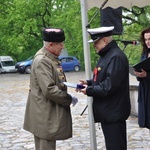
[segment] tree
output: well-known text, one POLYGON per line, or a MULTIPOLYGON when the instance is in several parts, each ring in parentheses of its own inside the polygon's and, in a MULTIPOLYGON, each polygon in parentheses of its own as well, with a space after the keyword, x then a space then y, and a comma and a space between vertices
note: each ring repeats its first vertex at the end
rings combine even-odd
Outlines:
MULTIPOLYGON (((84 67, 83 45, 82 32, 81 18, 80 1, 78 0, 17 0, 0 0, 0 13, 1 11, 0 20, 0 24, 1 28, 0 33, 1 38, 0 45, 0 55, 11 55, 17 61, 23 60, 35 54, 37 50, 41 48, 43 44, 42 39, 42 29, 46 27, 58 27, 64 29, 66 38, 65 45, 65 49, 68 49, 69 55, 73 55, 77 57, 81 62, 82 66, 84 67)), ((128 10, 127 9, 123 10, 130 15, 124 17, 124 31, 123 35, 114 37, 118 40, 123 39, 139 39, 139 34, 144 27, 149 26, 149 18, 150 20, 149 13, 150 7, 138 8, 136 7, 128 10)), ((133 58, 137 60, 138 57, 137 52, 133 55, 133 49, 132 51, 133 46, 128 46, 125 52, 131 62, 134 63, 133 58)), ((100 12, 94 18, 90 24, 91 28, 100 26, 100 12)), ((95 55, 95 51, 91 45, 91 58, 92 66, 94 66, 96 62, 98 56, 95 55)), ((96 8, 92 8, 92 9, 88 11, 88 18, 90 22, 91 18, 96 14, 94 13, 100 10, 96 8)), ((140 50, 140 47, 137 48, 140 50)), ((119 43, 122 47, 121 43, 119 43)))
POLYGON ((0 33, 3 37, 0 43, 0 46, 4 48, 0 50, 1 55, 11 55, 17 60, 21 60, 35 54, 35 53, 42 45, 42 37, 41 32, 43 28, 48 27, 59 27, 64 29, 66 34, 66 44, 65 42, 66 47, 70 52, 71 55, 82 56, 79 53, 82 46, 81 33, 82 33, 81 28, 80 5, 78 0, 67 1, 63 0, 56 0, 58 1, 53 0, 49 1, 50 0, 36 0, 38 1, 31 0, 25 1, 27 0, 14 0, 11 2, 7 0, 4 2, 1 0, 2 5, 1 6, 4 14, 1 18, 0 16, 1 24, 4 22, 2 27, 3 29, 0 33))
MULTIPOLYGON (((135 6, 130 9, 123 8, 123 14, 122 18, 123 22, 123 34, 121 35, 114 36, 114 37, 117 41, 119 45, 124 51, 124 52, 127 56, 129 60, 129 63, 132 65, 136 63, 140 60, 140 56, 142 48, 141 48, 140 44, 138 45, 126 45, 128 46, 124 49, 124 48, 124 44, 119 41, 124 40, 129 40, 134 41, 132 40, 139 41, 140 39, 140 34, 143 29, 147 27, 149 27, 150 21, 150 6, 147 6, 142 8, 136 7, 135 6)), ((98 22, 96 22, 96 20, 100 20, 100 17, 99 12, 95 17, 91 23, 91 27, 98 27, 100 23, 98 22)), ((99 10, 99 8, 93 8, 92 12, 93 10, 93 13, 95 9, 95 14, 91 14, 93 15, 89 18, 92 18, 99 10)), ((95 59, 94 57, 93 61, 93 63, 95 59)), ((92 57, 94 56, 92 53, 92 57)), ((91 11, 90 9, 89 13, 91 11)), ((92 46, 91 49, 93 49, 92 46)))

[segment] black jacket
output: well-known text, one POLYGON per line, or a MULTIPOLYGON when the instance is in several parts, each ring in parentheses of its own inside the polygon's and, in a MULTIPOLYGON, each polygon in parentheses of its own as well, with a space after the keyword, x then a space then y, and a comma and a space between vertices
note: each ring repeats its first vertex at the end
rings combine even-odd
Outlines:
POLYGON ((86 91, 88 96, 92 96, 93 98, 93 110, 95 122, 108 123, 112 123, 126 120, 129 117, 130 113, 131 106, 130 106, 129 85, 129 68, 128 61, 125 55, 120 49, 117 45, 117 44, 113 39, 113 41, 109 43, 106 47, 99 52, 100 58, 98 63, 94 70, 93 80, 88 80, 88 86, 86 91))

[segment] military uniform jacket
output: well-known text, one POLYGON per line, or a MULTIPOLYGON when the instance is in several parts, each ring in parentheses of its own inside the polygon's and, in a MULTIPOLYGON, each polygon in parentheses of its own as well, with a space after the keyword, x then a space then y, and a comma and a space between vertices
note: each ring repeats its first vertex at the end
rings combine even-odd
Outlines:
POLYGON ((130 110, 131 108, 130 104, 129 89, 129 68, 128 61, 125 55, 120 49, 117 45, 115 41, 112 41, 104 48, 99 52, 100 58, 97 65, 94 70, 94 72, 93 79, 88 81, 88 86, 86 90, 88 96, 92 96, 93 98, 93 111, 95 122, 108 123, 113 123, 126 120, 130 114, 130 110))
POLYGON ((58 57, 55 56, 45 49, 43 48, 37 52, 33 61, 31 69, 30 80, 30 88, 27 103, 25 114, 24 125, 24 129, 32 133, 37 137, 49 140, 61 140, 69 138, 72 136, 72 120, 70 110, 71 99, 72 99, 71 95, 67 94, 67 87, 61 82, 66 81, 66 79, 59 62, 58 57))

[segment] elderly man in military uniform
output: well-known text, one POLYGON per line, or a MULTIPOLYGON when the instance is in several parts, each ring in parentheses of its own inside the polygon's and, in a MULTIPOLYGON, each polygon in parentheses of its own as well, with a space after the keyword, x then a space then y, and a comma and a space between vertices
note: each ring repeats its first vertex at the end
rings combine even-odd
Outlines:
POLYGON ((67 93, 67 87, 62 83, 66 81, 66 78, 61 67, 58 57, 64 47, 63 41, 65 40, 65 35, 63 30, 58 28, 47 28, 43 30, 43 40, 44 44, 42 48, 35 54, 32 65, 31 69, 30 82, 30 86, 28 98, 26 107, 24 123, 24 129, 30 132, 34 135, 35 145, 36 150, 56 150, 56 140, 63 140, 72 137, 72 119, 70 109, 70 104, 76 104, 77 98, 73 97, 67 93))

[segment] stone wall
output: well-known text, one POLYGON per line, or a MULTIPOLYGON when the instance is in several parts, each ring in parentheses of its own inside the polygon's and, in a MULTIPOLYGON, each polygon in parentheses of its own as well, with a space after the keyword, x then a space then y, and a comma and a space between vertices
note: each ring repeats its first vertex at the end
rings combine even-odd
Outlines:
POLYGON ((138 95, 138 86, 136 85, 130 85, 130 92, 131 106, 131 114, 136 115, 138 114, 138 101, 137 103, 138 95))

